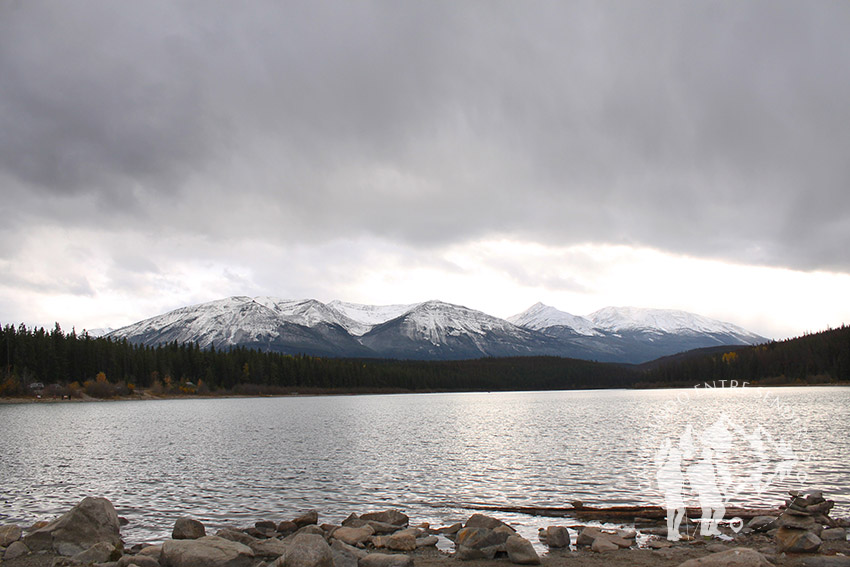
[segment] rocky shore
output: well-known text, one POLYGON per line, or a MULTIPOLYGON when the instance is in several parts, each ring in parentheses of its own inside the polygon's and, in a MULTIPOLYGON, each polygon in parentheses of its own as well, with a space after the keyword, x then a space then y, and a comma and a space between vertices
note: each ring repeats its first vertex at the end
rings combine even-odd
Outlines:
POLYGON ((57 519, 25 528, 14 525, 0 525, 0 566, 5 567, 72 567, 93 565, 99 567, 353 567, 495 567, 499 565, 590 566, 677 566, 681 567, 850 566, 850 546, 847 529, 849 521, 829 517, 832 503, 817 492, 795 493, 771 515, 755 517, 745 524, 724 524, 720 537, 705 539, 686 532, 676 542, 668 541, 666 528, 660 523, 640 523, 636 529, 607 529, 597 525, 540 525, 536 546, 499 518, 477 513, 451 526, 416 525, 400 510, 387 510, 350 516, 338 525, 324 524, 316 511, 308 511, 292 519, 259 519, 253 526, 225 528, 210 534, 201 522, 188 517, 175 518, 172 537, 160 545, 132 545, 121 540, 122 520, 108 499, 89 497, 57 519))

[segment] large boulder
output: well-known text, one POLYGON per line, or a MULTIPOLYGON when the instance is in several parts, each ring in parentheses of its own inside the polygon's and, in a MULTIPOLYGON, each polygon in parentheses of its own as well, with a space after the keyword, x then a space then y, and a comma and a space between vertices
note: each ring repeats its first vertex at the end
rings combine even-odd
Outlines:
POLYGON ((456 548, 454 556, 458 560, 493 559, 497 552, 505 552, 505 542, 511 534, 509 530, 496 530, 480 527, 465 527, 458 532, 455 540, 456 548))
POLYGON ((114 546, 121 544, 119 518, 111 502, 104 498, 87 497, 68 512, 52 522, 24 537, 24 541, 32 551, 53 551, 64 556, 72 556, 84 551, 101 542, 106 542, 114 546))
POLYGON ((254 562, 254 553, 249 547, 239 543, 215 536, 206 536, 201 538, 192 540, 168 540, 162 545, 162 549, 160 562, 163 567, 251 567, 254 562))
POLYGON ((73 560, 82 564, 95 563, 105 563, 111 561, 117 561, 122 556, 122 552, 120 548, 106 542, 99 542, 88 549, 73 556, 73 560))
POLYGON ((541 563, 540 557, 539 557, 530 541, 518 535, 515 534, 508 537, 505 543, 506 551, 511 562, 516 564, 527 565, 537 565, 541 563))
POLYGON ((0 547, 6 548, 12 543, 21 539, 22 535, 22 528, 16 525, 6 525, 4 526, 0 526, 0 547))
POLYGON ((485 528, 493 530, 501 526, 505 526, 511 528, 507 524, 500 520, 480 513, 475 513, 467 521, 465 527, 470 528, 485 528))
POLYGON ((30 550, 27 545, 20 541, 15 541, 10 544, 6 549, 2 557, 2 559, 6 561, 10 561, 26 555, 30 553, 30 550))
POLYGON ((205 528, 201 522, 191 518, 183 517, 176 520, 172 533, 172 539, 198 539, 206 535, 205 528))
POLYGON ((275 559, 284 555, 289 546, 289 544, 276 538, 271 538, 267 539, 257 539, 249 543, 248 545, 252 550, 256 557, 270 558, 275 559))
POLYGON ((773 564, 768 561, 762 554, 752 549, 746 548, 738 548, 705 556, 697 559, 691 559, 680 564, 679 567, 773 567, 773 564))
POLYGON ((297 534, 291 541, 284 555, 274 563, 283 567, 333 567, 334 563, 334 558, 330 547, 322 536, 315 534, 297 534))

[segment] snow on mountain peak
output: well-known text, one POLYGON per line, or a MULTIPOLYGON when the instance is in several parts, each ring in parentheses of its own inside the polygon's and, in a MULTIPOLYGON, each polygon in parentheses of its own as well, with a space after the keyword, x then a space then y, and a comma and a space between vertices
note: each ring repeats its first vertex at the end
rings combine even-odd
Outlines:
POLYGON ((646 330, 672 334, 681 333, 712 333, 729 334, 742 337, 759 338, 739 326, 679 310, 674 310, 628 307, 606 307, 587 316, 596 327, 611 332, 617 332, 629 330, 646 330))
POLYGON ((354 335, 361 336, 375 326, 396 318, 406 313, 421 304, 397 304, 378 306, 344 302, 337 300, 333 300, 326 305, 329 308, 352 322, 347 328, 354 335))
POLYGON ((594 328, 593 322, 584 317, 573 315, 539 302, 523 312, 507 318, 508 321, 516 325, 540 331, 552 327, 568 327, 581 335, 592 336, 600 334, 594 328))

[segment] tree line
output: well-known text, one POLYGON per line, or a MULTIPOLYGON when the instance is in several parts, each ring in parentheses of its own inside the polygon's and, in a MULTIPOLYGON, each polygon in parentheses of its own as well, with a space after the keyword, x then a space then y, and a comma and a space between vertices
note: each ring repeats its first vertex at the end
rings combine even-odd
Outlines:
POLYGON ((633 385, 635 374, 622 367, 586 361, 546 357, 491 358, 460 361, 419 361, 372 359, 346 359, 274 353, 241 347, 202 349, 195 343, 172 343, 153 346, 133 344, 124 339, 98 338, 74 332, 65 333, 58 324, 50 331, 40 328, 29 329, 23 324, 16 327, 7 324, 0 332, 0 360, 6 359, 0 377, 0 397, 32 394, 34 385, 51 396, 78 396, 84 393, 96 397, 128 395, 142 389, 156 393, 204 394, 217 392, 254 394, 326 391, 437 391, 541 390, 588 388, 625 387, 633 385))
POLYGON ((155 394, 213 394, 217 393, 262 394, 343 392, 548 390, 647 387, 690 387, 703 383, 735 380, 756 385, 850 382, 850 326, 783 341, 748 347, 731 347, 706 353, 692 352, 642 365, 633 366, 554 357, 487 358, 457 361, 429 361, 331 358, 265 352, 244 347, 202 349, 193 343, 146 346, 115 339, 64 332, 57 323, 51 331, 20 325, 0 328, 0 397, 36 395, 104 398, 131 395, 142 389, 155 394))

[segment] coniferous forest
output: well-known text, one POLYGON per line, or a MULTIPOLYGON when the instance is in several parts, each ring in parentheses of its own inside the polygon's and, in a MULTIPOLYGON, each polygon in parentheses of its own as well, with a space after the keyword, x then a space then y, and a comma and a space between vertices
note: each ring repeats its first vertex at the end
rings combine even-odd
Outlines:
POLYGON ((426 361, 324 358, 304 355, 294 356, 235 347, 227 350, 201 349, 195 344, 165 344, 154 347, 63 331, 58 324, 51 330, 8 325, 0 328, 0 396, 86 397, 103 398, 134 396, 143 390, 152 395, 262 394, 356 392, 544 390, 647 387, 688 387, 707 382, 733 380, 758 385, 850 382, 850 326, 783 341, 751 347, 733 347, 705 352, 696 351, 638 366, 609 364, 553 357, 488 358, 460 361, 426 361))

